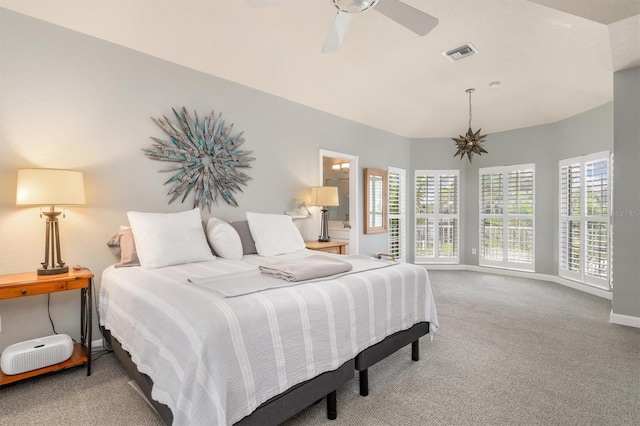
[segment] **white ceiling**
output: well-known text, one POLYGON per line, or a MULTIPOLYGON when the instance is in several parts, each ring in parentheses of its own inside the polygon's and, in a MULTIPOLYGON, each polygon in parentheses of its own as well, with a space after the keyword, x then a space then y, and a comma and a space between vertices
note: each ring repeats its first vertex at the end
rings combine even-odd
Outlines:
POLYGON ((468 120, 468 96, 464 90, 474 86, 472 127, 490 133, 557 121, 612 101, 612 71, 640 65, 640 0, 402 0, 438 18, 441 22, 431 33, 421 38, 374 10, 353 16, 341 49, 333 54, 320 51, 336 13, 331 0, 295 0, 260 8, 251 8, 245 0, 0 0, 0 6, 303 104, 406 137, 454 137, 466 131, 468 120), (480 53, 452 63, 441 53, 468 42, 473 43, 480 53), (502 83, 496 90, 488 86, 494 80, 502 83))

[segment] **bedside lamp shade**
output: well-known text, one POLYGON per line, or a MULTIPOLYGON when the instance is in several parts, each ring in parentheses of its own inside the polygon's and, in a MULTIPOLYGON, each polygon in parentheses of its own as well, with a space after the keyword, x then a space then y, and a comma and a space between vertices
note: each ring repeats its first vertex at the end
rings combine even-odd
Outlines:
POLYGON ((45 259, 37 271, 38 275, 54 275, 68 272, 68 267, 61 259, 58 217, 62 212, 55 211, 55 205, 63 206, 78 205, 85 205, 85 197, 83 177, 81 172, 67 170, 49 169, 18 169, 16 200, 16 206, 50 206, 50 210, 40 212, 46 216, 45 253, 45 259))
POLYGON ((315 206, 338 206, 339 204, 338 187, 311 187, 311 200, 310 205, 315 206))
POLYGON ((85 205, 85 193, 82 173, 76 171, 52 169, 22 169, 18 171, 16 205, 21 206, 29 206, 60 205, 64 206, 71 205, 85 205))
POLYGON ((328 234, 328 214, 327 206, 338 206, 339 202, 338 187, 328 187, 311 187, 311 198, 310 205, 315 206, 321 206, 321 234, 318 240, 320 242, 327 242, 331 240, 328 234))

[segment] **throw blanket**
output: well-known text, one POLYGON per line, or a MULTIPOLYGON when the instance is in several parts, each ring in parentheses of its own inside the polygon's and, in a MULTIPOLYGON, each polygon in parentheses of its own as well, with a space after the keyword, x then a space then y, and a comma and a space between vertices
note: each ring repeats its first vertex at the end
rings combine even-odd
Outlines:
MULTIPOLYGON (((431 331, 436 331, 438 320, 427 273, 424 267, 402 263, 357 274, 350 273, 334 280, 300 285, 273 278, 272 280, 289 286, 239 297, 224 298, 203 287, 185 284, 190 277, 222 275, 228 277, 240 271, 254 270, 260 278, 270 278, 245 261, 218 258, 213 261, 177 265, 159 269, 125 268, 107 268, 102 275, 99 300, 100 324, 110 330, 132 357, 138 369, 153 379, 152 398, 170 407, 174 417, 174 425, 233 425, 269 399, 306 380, 337 368, 370 346, 399 331, 408 329, 417 322, 429 321, 431 331)), ((267 265, 271 259, 256 259, 267 265)))
POLYGON ((268 266, 260 266, 259 268, 262 273, 291 282, 302 281, 334 275, 350 271, 353 267, 350 263, 328 256, 314 255, 303 259, 289 259, 274 262, 268 266))
MULTIPOLYGON (((276 269, 280 260, 271 261, 266 265, 261 265, 254 270, 244 271, 222 275, 188 278, 187 282, 215 291, 224 297, 234 297, 282 287, 335 279, 347 275, 370 270, 388 267, 397 264, 397 262, 382 260, 360 255, 342 256, 338 262, 346 263, 349 268, 344 272, 335 273, 330 275, 295 281, 287 281, 266 273, 260 273, 260 269, 276 269)), ((320 257, 324 258, 329 256, 314 255, 303 259, 288 259, 281 262, 291 265, 297 265, 298 261, 305 262, 312 257, 320 257)))

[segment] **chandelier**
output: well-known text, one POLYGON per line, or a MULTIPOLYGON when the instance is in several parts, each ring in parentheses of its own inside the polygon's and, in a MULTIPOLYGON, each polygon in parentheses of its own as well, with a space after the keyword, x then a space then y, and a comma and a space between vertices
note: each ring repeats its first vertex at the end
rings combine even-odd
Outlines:
POLYGON ((471 95, 475 90, 474 88, 470 88, 465 91, 469 94, 469 127, 466 135, 460 135, 459 138, 451 138, 456 142, 457 150, 453 157, 460 155, 461 161, 466 154, 470 163, 474 154, 480 155, 483 153, 489 153, 481 145, 485 142, 484 138, 488 135, 480 135, 481 129, 474 133, 471 128, 472 114, 471 99, 471 95))

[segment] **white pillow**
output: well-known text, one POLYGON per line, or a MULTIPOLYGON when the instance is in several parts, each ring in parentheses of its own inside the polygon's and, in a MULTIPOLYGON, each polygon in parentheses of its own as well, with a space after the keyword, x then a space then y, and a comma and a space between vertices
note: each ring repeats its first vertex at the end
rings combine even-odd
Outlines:
POLYGON ((207 242, 202 224, 200 210, 195 209, 178 213, 151 213, 131 211, 127 213, 129 221, 133 234, 140 263, 143 268, 150 269, 179 264, 211 260, 215 258, 207 242))
POLYGON ((293 222, 291 216, 286 215, 253 213, 247 212, 246 216, 250 230, 256 246, 257 253, 262 256, 273 256, 282 254, 286 254, 305 249, 305 243, 299 231, 293 222))
POLYGON ((229 259, 241 259, 243 256, 243 246, 238 232, 229 224, 219 219, 213 217, 208 220, 206 232, 207 239, 210 245, 218 256, 229 259))

